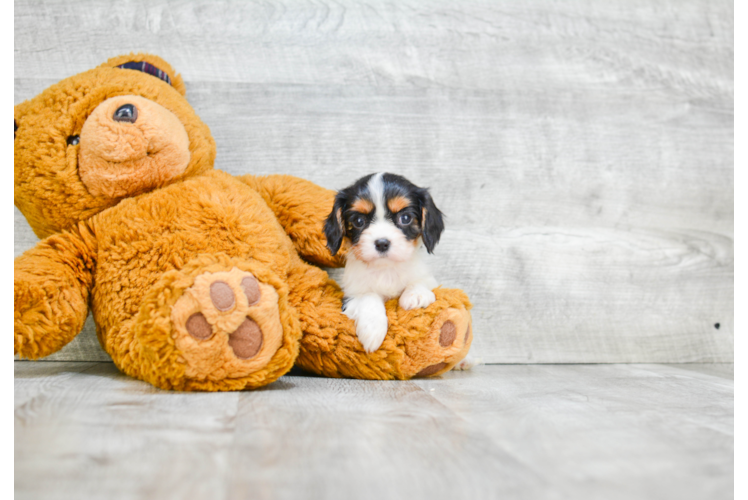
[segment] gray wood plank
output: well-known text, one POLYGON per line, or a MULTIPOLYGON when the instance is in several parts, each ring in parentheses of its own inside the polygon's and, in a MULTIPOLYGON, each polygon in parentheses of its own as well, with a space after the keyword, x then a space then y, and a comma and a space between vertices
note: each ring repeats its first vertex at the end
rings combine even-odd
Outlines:
POLYGON ((120 374, 112 363, 92 363, 76 377, 72 372, 80 369, 75 363, 70 372, 59 368, 70 363, 16 362, 15 459, 15 490, 17 498, 51 498, 68 499, 101 498, 121 499, 142 498, 221 498, 229 465, 227 461, 237 408, 238 393, 210 394, 191 394, 160 391, 147 384, 120 374), (36 373, 30 377, 28 365, 34 366, 36 373), (46 371, 48 376, 38 376, 46 371))
POLYGON ((573 1, 550 5, 540 0, 517 2, 462 1, 459 8, 447 0, 432 2, 409 0, 393 4, 382 1, 362 3, 351 1, 306 3, 202 2, 135 1, 114 6, 104 0, 90 0, 73 4, 60 0, 15 3, 17 50, 27 56, 14 61, 16 70, 22 67, 34 78, 57 78, 61 69, 73 73, 90 68, 114 51, 158 50, 181 70, 188 80, 220 80, 237 82, 364 85, 426 87, 434 84, 447 87, 494 88, 526 81, 540 88, 549 81, 604 86, 624 80, 630 85, 648 86, 655 92, 666 90, 651 84, 667 80, 669 89, 705 98, 732 89, 732 61, 723 57, 726 50, 732 50, 733 8, 729 1, 713 2, 668 0, 655 3, 643 0, 597 4, 573 1), (700 69, 689 76, 682 73, 683 66, 700 69))
POLYGON ((262 391, 214 394, 164 392, 118 373, 111 363, 15 362, 15 492, 17 498, 108 498, 123 499, 162 498, 346 498, 440 499, 453 498, 513 498, 700 499, 731 498, 733 479, 733 382, 724 378, 663 365, 496 365, 414 382, 376 382, 285 376, 262 391))
POLYGON ((735 279, 735 314, 734 318, 735 324, 735 362, 742 363, 748 363, 748 278, 745 274, 739 274, 737 279, 735 279))
POLYGON ((731 239, 714 234, 688 231, 628 231, 599 228, 573 228, 527 227, 507 230, 496 236, 479 235, 465 231, 456 231, 445 239, 445 251, 437 257, 445 262, 440 269, 450 269, 452 282, 469 290, 474 304, 475 350, 489 362, 521 363, 586 362, 731 362, 733 354, 733 252, 731 239), (459 254, 466 243, 472 250, 472 258, 467 260, 459 254))
POLYGON ((301 495, 311 499, 356 499, 515 498, 553 497, 552 485, 544 480, 542 472, 526 464, 519 464, 514 456, 489 444, 480 428, 468 424, 410 382, 377 382, 297 377, 284 377, 269 391, 242 395, 237 416, 236 436, 231 461, 237 469, 248 473, 232 475, 228 498, 244 498, 251 492, 258 492, 261 498, 295 499, 301 495))
POLYGON ((681 364, 669 364, 668 366, 710 375, 720 377, 731 380, 734 380, 734 363, 683 363, 681 364))
MULTIPOLYGON (((733 178, 733 5, 726 1, 686 0, 549 4, 545 2, 372 2, 265 3, 136 1, 114 6, 104 1, 15 3, 15 103, 30 97, 61 78, 89 68, 118 53, 146 50, 164 56, 185 76, 189 99, 214 133, 218 147, 217 167, 232 173, 290 173, 336 189, 371 171, 391 169, 431 188, 438 205, 448 214, 447 231, 431 262, 437 278, 447 286, 463 287, 475 303, 474 353, 488 362, 729 362, 733 361, 733 178)), ((36 241, 19 213, 15 216, 16 255, 36 241)), ((91 329, 79 340, 88 348, 58 353, 59 359, 79 359, 97 350, 91 329)))
POLYGON ((14 362, 14 402, 16 410, 16 419, 22 419, 28 402, 32 400, 36 394, 44 393, 48 388, 67 380, 75 374, 91 369, 97 365, 95 362, 71 362, 53 363, 31 362, 14 362))
POLYGON ((734 465, 734 385, 731 380, 663 365, 505 365, 480 367, 468 372, 454 372, 443 380, 419 380, 414 383, 491 437, 494 442, 524 463, 542 470, 546 479, 567 498, 644 499, 671 499, 682 498, 725 499, 733 497, 734 465))
MULTIPOLYGON (((735 361, 748 362, 748 146, 748 105, 748 35, 748 13, 744 2, 733 0, 731 4, 733 13, 732 34, 732 48, 733 54, 730 70, 733 104, 731 111, 730 136, 730 167, 735 203, 735 222, 731 234, 733 241, 733 262, 732 273, 736 288, 735 307, 735 361)), ((748 483, 743 480, 743 490, 748 489, 748 483)), ((748 470, 744 470, 744 477, 748 476, 748 470)))

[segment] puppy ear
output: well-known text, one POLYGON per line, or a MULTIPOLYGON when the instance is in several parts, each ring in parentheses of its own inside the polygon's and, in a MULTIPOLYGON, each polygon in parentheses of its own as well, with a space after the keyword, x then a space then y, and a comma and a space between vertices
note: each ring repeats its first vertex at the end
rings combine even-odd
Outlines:
POLYGON ((432 198, 427 189, 422 189, 419 195, 419 200, 421 208, 421 224, 422 238, 428 253, 432 253, 439 240, 444 228, 444 216, 434 203, 432 198))
POLYGON ((328 216, 325 223, 324 230, 327 242, 326 244, 332 255, 335 255, 339 250, 342 244, 343 238, 345 235, 345 228, 342 214, 345 203, 345 198, 339 193, 336 197, 331 213, 328 216))

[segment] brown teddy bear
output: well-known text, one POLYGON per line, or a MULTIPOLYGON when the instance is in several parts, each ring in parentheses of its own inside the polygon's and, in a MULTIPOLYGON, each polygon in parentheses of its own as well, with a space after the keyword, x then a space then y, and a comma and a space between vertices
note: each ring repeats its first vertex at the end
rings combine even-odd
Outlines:
POLYGON ((296 366, 324 376, 375 379, 402 379, 446 373, 467 354, 472 339, 468 297, 460 290, 436 289, 437 301, 426 309, 401 310, 395 298, 386 304, 390 331, 380 349, 368 355, 357 340, 354 323, 341 312, 342 292, 319 266, 340 267, 343 260, 330 255, 321 227, 333 204, 334 192, 292 176, 232 176, 214 169, 215 144, 209 130, 186 102, 184 82, 165 61, 150 54, 115 57, 99 67, 61 81, 34 98, 14 107, 14 202, 42 241, 14 261, 14 350, 19 356, 36 359, 57 351, 79 333, 90 308, 96 323, 99 341, 121 371, 161 388, 181 390, 238 390, 266 385, 296 366))

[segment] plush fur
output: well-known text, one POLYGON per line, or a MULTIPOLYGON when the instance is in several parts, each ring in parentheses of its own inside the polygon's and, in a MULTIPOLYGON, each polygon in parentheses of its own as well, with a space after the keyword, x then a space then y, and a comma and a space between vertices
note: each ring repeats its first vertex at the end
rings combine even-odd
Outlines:
POLYGON ((215 145, 209 130, 186 101, 184 83, 167 62, 153 55, 132 54, 112 59, 101 66, 59 82, 36 97, 15 107, 14 175, 16 204, 42 241, 14 261, 14 353, 34 360, 59 350, 80 332, 90 307, 101 344, 121 371, 165 389, 217 391, 257 388, 276 380, 294 365, 325 376, 379 379, 401 379, 445 373, 464 357, 472 340, 468 299, 461 290, 436 289, 436 301, 425 309, 402 310, 394 299, 385 305, 390 329, 379 351, 366 353, 356 338, 354 323, 341 312, 342 292, 319 266, 341 267, 343 259, 330 255, 323 232, 324 219, 333 206, 334 192, 290 176, 232 176, 213 169, 215 145), (169 75, 171 84, 148 73, 117 66, 142 60, 169 75))

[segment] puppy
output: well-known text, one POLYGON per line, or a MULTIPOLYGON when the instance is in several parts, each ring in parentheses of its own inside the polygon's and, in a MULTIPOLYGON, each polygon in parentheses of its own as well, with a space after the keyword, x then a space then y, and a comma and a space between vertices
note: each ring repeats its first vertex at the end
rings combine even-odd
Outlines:
POLYGON ((399 295, 399 306, 406 310, 426 307, 436 301, 432 289, 438 285, 423 260, 422 245, 431 254, 444 229, 443 215, 434 203, 427 189, 415 186, 404 177, 388 173, 375 173, 362 178, 336 195, 334 206, 325 223, 325 233, 329 250, 334 255, 339 251, 345 237, 350 241, 351 246, 347 254, 342 286, 345 295, 343 312, 356 322, 357 337, 367 352, 374 352, 380 347, 388 329, 384 302, 399 295))

